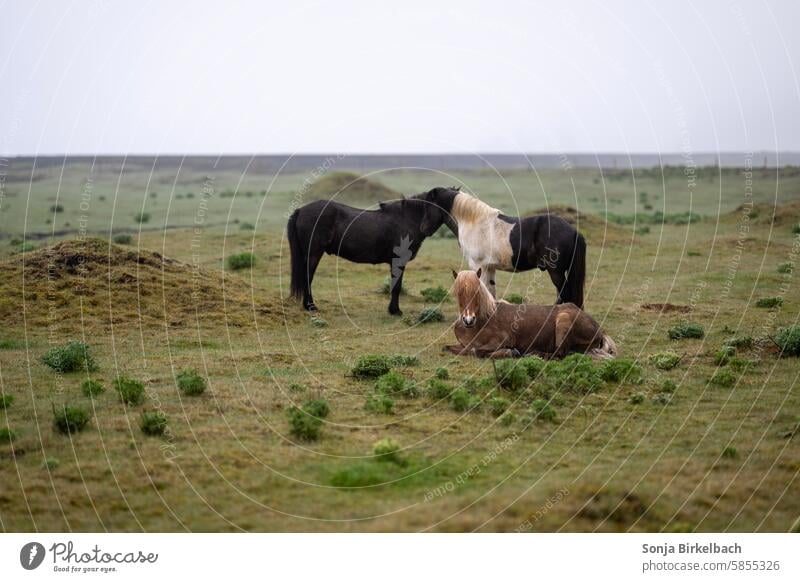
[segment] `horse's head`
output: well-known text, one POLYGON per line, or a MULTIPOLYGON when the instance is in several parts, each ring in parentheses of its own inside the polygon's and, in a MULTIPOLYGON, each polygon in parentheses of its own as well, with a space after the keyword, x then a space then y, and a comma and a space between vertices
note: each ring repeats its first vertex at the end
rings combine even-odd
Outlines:
POLYGON ((489 291, 481 281, 481 268, 476 271, 462 271, 458 273, 453 270, 454 283, 453 291, 458 300, 459 306, 460 319, 465 327, 473 327, 480 318, 491 315, 495 307, 495 301, 489 291))
POLYGON ((432 236, 444 222, 452 229, 455 230, 456 226, 451 214, 453 201, 459 192, 458 187, 450 188, 437 187, 417 197, 425 202, 424 214, 420 226, 421 232, 426 236, 432 236))

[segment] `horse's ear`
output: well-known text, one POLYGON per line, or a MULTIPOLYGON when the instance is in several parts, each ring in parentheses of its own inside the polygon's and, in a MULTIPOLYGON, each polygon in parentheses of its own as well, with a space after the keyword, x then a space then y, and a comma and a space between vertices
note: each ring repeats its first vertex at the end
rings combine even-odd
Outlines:
POLYGON ((482 272, 482 268, 479 268, 476 273, 477 276, 480 280, 482 272))
POLYGON ((458 275, 458 274, 453 268, 452 272, 453 278, 456 279, 458 275))
POLYGON ((385 210, 386 208, 386 203, 384 202, 379 202, 379 206, 380 210, 385 210))

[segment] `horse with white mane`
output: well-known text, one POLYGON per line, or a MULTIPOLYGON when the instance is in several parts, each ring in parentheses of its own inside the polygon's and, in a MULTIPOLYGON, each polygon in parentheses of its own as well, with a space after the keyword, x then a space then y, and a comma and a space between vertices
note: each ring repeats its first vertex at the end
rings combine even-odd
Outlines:
POLYGON ((507 216, 475 197, 456 188, 439 188, 431 190, 422 196, 431 207, 425 213, 422 229, 444 222, 457 235, 461 249, 470 269, 481 269, 483 282, 496 298, 495 271, 523 271, 535 269, 546 270, 557 290, 557 303, 571 302, 583 308, 585 274, 586 244, 582 235, 564 219, 554 214, 543 214, 525 218, 507 216))
POLYGON ((480 270, 453 272, 454 280, 453 293, 458 299, 460 315, 454 329, 459 345, 445 346, 445 350, 460 355, 497 358, 514 357, 530 354, 558 358, 563 357, 572 352, 586 353, 594 357, 606 359, 615 357, 617 353, 616 344, 600 327, 592 317, 572 303, 545 306, 525 304, 519 305, 495 300, 482 280, 480 270))

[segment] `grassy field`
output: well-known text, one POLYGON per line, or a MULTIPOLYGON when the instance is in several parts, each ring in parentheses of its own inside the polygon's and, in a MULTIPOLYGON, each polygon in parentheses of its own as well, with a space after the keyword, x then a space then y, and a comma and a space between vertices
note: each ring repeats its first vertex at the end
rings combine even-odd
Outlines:
MULTIPOLYGON (((438 172, 395 170, 371 176, 404 195, 458 182, 491 204, 516 214, 552 205, 576 207, 589 250, 586 308, 617 342, 623 357, 638 360, 644 380, 604 383, 596 393, 550 393, 554 420, 531 413, 531 389, 507 393, 494 384, 492 362, 442 354, 457 309, 451 299, 439 304, 446 321, 421 325, 409 321, 427 306, 422 289, 451 284, 450 270, 462 264, 456 240, 431 238, 408 269, 401 304, 406 318, 390 317, 381 287, 389 267, 355 265, 326 256, 314 284, 322 322, 312 319, 288 298, 288 251, 283 232, 287 212, 303 199, 311 173, 280 176, 148 169, 76 165, 34 171, 16 166, 6 175, 0 212, 0 389, 15 399, 0 414, 0 429, 13 429, 16 438, 0 440, 0 526, 5 531, 212 531, 225 530, 292 531, 785 531, 798 528, 800 509, 800 360, 778 357, 771 339, 780 328, 799 323, 800 299, 796 275, 783 264, 799 261, 800 175, 796 169, 743 171, 706 168, 688 176, 681 169, 604 172, 571 168, 541 172, 438 172), (390 416, 364 409, 376 381, 354 379, 350 369, 365 353, 417 356, 418 362, 399 371, 422 389, 418 398, 396 398, 390 416), (99 369, 58 374, 41 362, 46 350, 70 341, 86 341, 99 369), (312 399, 326 399, 330 408, 317 440, 303 441, 290 432, 289 409, 312 399), (438 369, 448 369, 448 389, 466 384, 478 407, 465 413, 423 390, 438 369), (65 436, 53 428, 54 411, 65 404, 85 406, 92 416, 84 431, 65 436), (112 383, 120 373, 141 381, 147 394, 142 404, 123 405, 112 383), (195 368, 209 385, 204 394, 191 397, 177 388, 176 375, 195 368), (166 412, 169 427, 163 436, 145 435, 139 427, 142 411, 166 412), (714 357, 727 340, 754 337, 754 344, 736 349, 737 367, 719 365, 714 357), (667 330, 686 321, 704 326, 704 338, 671 340, 667 330), (253 269, 230 271, 224 259, 241 251, 255 254, 253 269), (649 357, 669 350, 682 357, 674 369, 658 370, 649 357), (374 456, 375 443, 389 438, 401 447, 389 460, 374 456), (102 381, 106 391, 89 399, 80 384, 90 377, 102 381), (498 397, 507 399, 510 409, 500 418, 491 414, 498 397), (109 235, 132 234, 130 244, 108 246, 109 235), (758 299, 782 297, 780 306, 756 307, 758 299), (82 237, 102 239, 85 245, 69 242, 82 237)), ((545 274, 498 274, 498 294, 522 293, 530 302, 551 303, 555 293, 545 274)))

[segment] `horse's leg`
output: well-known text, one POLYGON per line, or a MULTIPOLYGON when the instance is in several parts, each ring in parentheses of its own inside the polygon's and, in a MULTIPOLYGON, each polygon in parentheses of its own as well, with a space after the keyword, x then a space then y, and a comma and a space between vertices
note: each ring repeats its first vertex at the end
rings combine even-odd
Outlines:
POLYGON ((313 299, 311 287, 312 281, 323 254, 322 250, 312 249, 311 253, 309 254, 307 268, 307 277, 305 280, 305 286, 303 290, 303 304, 305 309, 309 311, 318 311, 313 299))
POLYGON ((566 281, 566 277, 564 276, 564 272, 556 269, 557 268, 549 268, 548 273, 553 283, 557 290, 556 304, 560 304, 563 303, 562 295, 566 281))
POLYGON ((555 349, 553 357, 558 358, 565 357, 570 346, 568 342, 573 323, 574 318, 572 314, 566 311, 562 311, 556 315, 555 324, 555 339, 554 343, 555 349))
POLYGON ((481 274, 481 279, 487 287, 495 299, 496 297, 495 267, 484 267, 481 274))
POLYGON ((400 316, 404 313, 399 309, 399 297, 402 287, 405 266, 393 265, 390 269, 391 298, 388 310, 391 315, 400 316), (394 275, 399 272, 396 277, 394 275))

